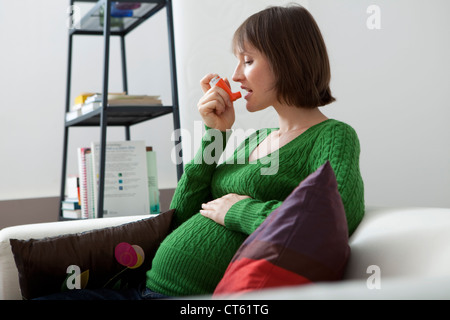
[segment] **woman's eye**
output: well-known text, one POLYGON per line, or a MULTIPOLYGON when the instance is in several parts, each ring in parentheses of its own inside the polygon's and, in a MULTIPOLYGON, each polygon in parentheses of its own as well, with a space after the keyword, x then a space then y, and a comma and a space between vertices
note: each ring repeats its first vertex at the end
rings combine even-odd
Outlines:
POLYGON ((252 60, 248 60, 243 62, 247 65, 250 65, 254 62, 252 60))

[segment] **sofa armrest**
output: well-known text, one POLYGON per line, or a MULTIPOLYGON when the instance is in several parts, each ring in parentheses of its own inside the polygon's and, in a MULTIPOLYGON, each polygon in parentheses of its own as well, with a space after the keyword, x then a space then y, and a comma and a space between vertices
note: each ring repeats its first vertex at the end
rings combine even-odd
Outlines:
POLYGON ((344 278, 346 280, 367 280, 371 273, 367 271, 369 266, 374 265, 378 267, 381 273, 383 280, 389 278, 408 278, 416 281, 420 278, 431 277, 450 277, 450 208, 420 207, 374 207, 366 207, 366 213, 363 220, 349 240, 351 253, 344 278))
POLYGON ((4 300, 21 299, 21 294, 19 285, 18 272, 11 249, 9 239, 16 239, 24 240, 31 239, 42 239, 42 238, 82 232, 109 227, 117 226, 126 223, 146 218, 148 218, 148 215, 139 215, 133 216, 116 217, 96 219, 89 219, 32 224, 9 227, 0 230, 0 300, 4 300))

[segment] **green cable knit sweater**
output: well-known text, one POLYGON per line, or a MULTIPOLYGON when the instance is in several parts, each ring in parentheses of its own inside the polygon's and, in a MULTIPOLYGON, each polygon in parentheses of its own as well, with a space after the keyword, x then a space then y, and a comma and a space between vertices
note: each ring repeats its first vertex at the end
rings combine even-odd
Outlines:
POLYGON ((271 129, 260 130, 251 135, 237 148, 232 157, 217 166, 218 159, 224 150, 227 139, 226 134, 214 129, 207 130, 202 140, 201 148, 192 161, 185 166, 185 171, 177 186, 171 205, 176 211, 174 218, 174 229, 161 244, 153 260, 151 269, 147 273, 146 286, 152 290, 171 296, 211 294, 222 277, 230 261, 247 236, 255 230, 273 210, 277 208, 299 183, 323 164, 329 160, 336 175, 338 186, 346 212, 349 230, 349 234, 353 233, 364 215, 364 189, 359 167, 359 140, 354 130, 348 125, 333 119, 329 119, 310 128, 302 134, 272 154, 249 163, 248 158, 253 149, 267 136, 271 129), (227 213, 225 219, 225 227, 199 214, 201 204, 229 193, 247 195, 252 198, 242 200, 233 205, 227 213))

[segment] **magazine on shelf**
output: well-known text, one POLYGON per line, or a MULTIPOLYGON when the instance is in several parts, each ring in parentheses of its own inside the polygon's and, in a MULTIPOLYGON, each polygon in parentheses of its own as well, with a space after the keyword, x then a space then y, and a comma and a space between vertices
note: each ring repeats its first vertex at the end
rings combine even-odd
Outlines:
MULTIPOLYGON (((160 214, 160 209, 156 154, 151 147, 145 147, 144 141, 117 141, 115 142, 107 142, 106 146, 103 215, 105 217, 146 214, 160 214)), ((62 202, 63 216, 69 218, 76 218, 76 213, 72 211, 79 210, 80 218, 98 218, 97 206, 98 200, 100 143, 92 142, 90 147, 78 148, 78 157, 80 201, 79 208, 74 204, 66 203, 67 198, 62 202)))
MULTIPOLYGON (((104 180, 104 208, 103 217, 143 214, 150 214, 150 203, 149 198, 147 161, 146 150, 144 141, 117 141, 115 142, 107 142, 106 147, 105 177, 104 180)), ((98 192, 100 144, 93 142, 91 146, 93 153, 93 173, 96 183, 94 183, 94 195, 95 203, 97 203, 98 192)))

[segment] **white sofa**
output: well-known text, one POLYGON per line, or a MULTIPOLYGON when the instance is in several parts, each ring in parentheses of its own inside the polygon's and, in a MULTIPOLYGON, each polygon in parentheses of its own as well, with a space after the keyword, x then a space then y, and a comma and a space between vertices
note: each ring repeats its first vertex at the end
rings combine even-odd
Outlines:
MULTIPOLYGON (((350 239, 351 254, 344 280, 331 283, 320 283, 307 285, 264 290, 229 298, 252 299, 450 299, 450 209, 438 208, 403 207, 399 208, 387 207, 367 207, 364 219, 350 239)), ((92 220, 69 221, 26 225, 11 227, 0 230, 0 299, 21 299, 17 270, 9 243, 10 238, 20 239, 39 238, 79 232, 121 224, 143 218, 143 216, 133 216, 129 217, 107 218, 92 220)), ((195 297, 206 300, 211 297, 195 297)))

